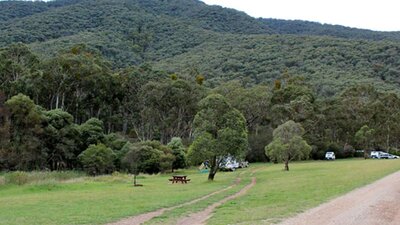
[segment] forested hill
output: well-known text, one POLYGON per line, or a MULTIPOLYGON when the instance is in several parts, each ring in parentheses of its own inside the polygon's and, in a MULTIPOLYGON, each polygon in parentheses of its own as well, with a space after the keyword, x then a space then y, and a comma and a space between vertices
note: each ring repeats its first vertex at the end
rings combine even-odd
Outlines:
POLYGON ((376 83, 380 88, 388 90, 399 90, 400 84, 400 34, 396 32, 379 32, 300 21, 289 21, 253 18, 242 12, 217 6, 209 6, 198 0, 58 0, 45 3, 37 2, 0 1, 0 47, 4 47, 16 42, 27 43, 33 51, 43 58, 49 58, 78 44, 85 44, 90 49, 100 53, 111 62, 115 69, 148 63, 158 69, 185 75, 195 72, 204 74, 209 84, 234 79, 240 79, 250 83, 271 82, 287 70, 290 74, 303 76, 317 86, 318 92, 324 95, 331 95, 353 83, 376 83))
POLYGON ((320 36, 327 36, 350 39, 382 40, 400 40, 400 32, 381 32, 363 29, 359 29, 336 25, 323 24, 315 22, 296 20, 267 19, 262 18, 258 20, 260 20, 267 25, 269 29, 273 32, 277 34, 307 35, 320 36))

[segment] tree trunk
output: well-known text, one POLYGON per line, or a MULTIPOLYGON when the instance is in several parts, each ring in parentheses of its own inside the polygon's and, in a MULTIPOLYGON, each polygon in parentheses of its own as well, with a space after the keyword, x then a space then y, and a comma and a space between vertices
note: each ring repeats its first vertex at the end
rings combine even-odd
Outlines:
POLYGON ((288 171, 289 171, 289 165, 288 167, 289 161, 287 160, 285 160, 285 169, 283 170, 288 171))
POLYGON ((216 173, 218 169, 217 161, 217 157, 215 155, 211 161, 211 166, 208 178, 209 181, 213 181, 216 173))
POLYGON ((134 174, 134 186, 137 186, 136 179, 136 174, 134 174))

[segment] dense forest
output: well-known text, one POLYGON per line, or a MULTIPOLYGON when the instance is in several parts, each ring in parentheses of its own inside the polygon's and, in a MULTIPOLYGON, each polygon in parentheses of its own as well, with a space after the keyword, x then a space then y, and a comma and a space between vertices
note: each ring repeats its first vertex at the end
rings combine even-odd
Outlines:
POLYGON ((141 171, 152 173, 185 167, 190 161, 187 148, 194 140, 194 121, 201 108, 199 102, 214 94, 228 107, 239 111, 245 120, 248 143, 247 151, 243 157, 250 161, 266 161, 265 148, 272 140, 273 130, 290 119, 304 127, 304 138, 312 148, 310 158, 322 159, 327 150, 336 152, 337 157, 354 157, 358 150, 384 149, 398 155, 400 129, 399 122, 400 99, 398 95, 400 84, 400 35, 395 32, 377 32, 299 21, 286 21, 252 18, 241 12, 216 6, 209 6, 197 0, 60 0, 50 2, 30 2, 8 1, 0 2, 0 170, 15 170, 49 169, 54 170, 82 168, 95 175, 126 168, 125 163, 134 152, 143 152, 141 171))
POLYGON ((374 83, 381 91, 391 90, 396 92, 399 88, 399 74, 400 32, 380 32, 301 21, 288 21, 272 19, 255 19, 241 12, 216 6, 209 6, 197 0, 78 0, 71 1, 59 0, 47 2, 30 2, 8 1, 0 2, 0 46, 6 46, 12 43, 21 42, 29 45, 40 58, 51 58, 61 51, 83 43, 93 51, 97 52, 110 62, 113 69, 137 66, 146 63, 157 69, 179 74, 183 76, 188 74, 199 73, 207 78, 208 85, 215 86, 223 82, 235 79, 242 79, 250 85, 274 82, 286 68, 292 74, 303 76, 311 83, 317 86, 317 94, 323 96, 331 96, 354 84, 374 83))

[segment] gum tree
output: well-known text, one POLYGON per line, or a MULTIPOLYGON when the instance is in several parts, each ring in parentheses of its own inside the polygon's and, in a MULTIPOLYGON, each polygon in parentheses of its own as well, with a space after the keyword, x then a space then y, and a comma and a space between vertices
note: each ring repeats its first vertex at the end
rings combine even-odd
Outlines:
POLYGON ((270 144, 265 147, 266 155, 273 160, 282 161, 284 162, 286 171, 289 171, 289 163, 291 160, 307 158, 311 151, 311 147, 307 143, 302 137, 304 134, 304 130, 301 124, 295 122, 290 120, 285 123, 277 127, 273 132, 273 140, 270 144))
POLYGON ((189 157, 192 162, 199 163, 209 159, 210 165, 209 180, 214 180, 215 174, 217 173, 221 160, 227 156, 240 157, 246 152, 248 145, 246 123, 244 116, 229 104, 224 97, 218 94, 213 94, 200 101, 199 106, 199 110, 195 117, 193 125, 195 138, 189 150, 189 157))

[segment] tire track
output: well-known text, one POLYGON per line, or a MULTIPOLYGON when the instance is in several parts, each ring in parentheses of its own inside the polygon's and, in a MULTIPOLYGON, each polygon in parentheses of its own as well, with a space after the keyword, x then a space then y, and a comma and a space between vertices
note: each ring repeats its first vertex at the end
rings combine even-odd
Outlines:
POLYGON ((142 214, 132 217, 127 218, 113 223, 109 223, 106 225, 139 225, 144 223, 150 220, 155 217, 162 215, 164 212, 174 210, 174 209, 193 204, 206 199, 212 196, 226 191, 236 186, 241 182, 241 178, 237 178, 234 184, 231 185, 223 189, 216 191, 204 196, 185 203, 180 204, 175 206, 166 208, 162 208, 158 210, 142 214))
POLYGON ((208 219, 212 217, 212 212, 219 206, 227 202, 243 195, 247 193, 247 191, 251 189, 256 183, 256 178, 252 176, 252 180, 251 183, 246 186, 240 190, 240 191, 221 200, 213 204, 205 209, 205 210, 195 213, 192 214, 187 217, 182 218, 178 220, 176 224, 179 225, 204 225, 208 219))

